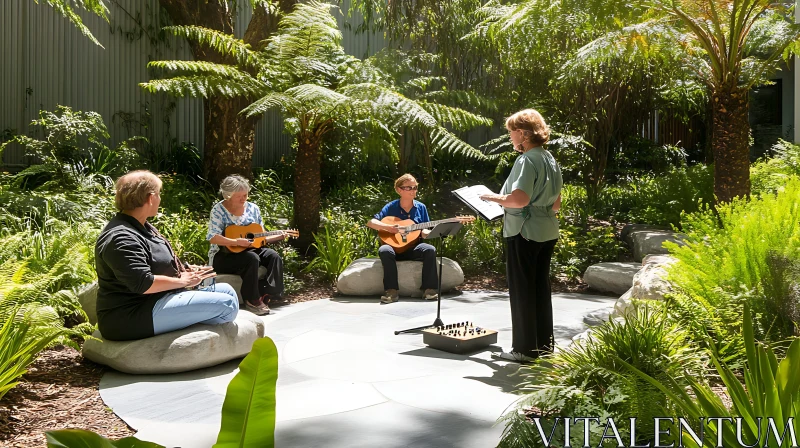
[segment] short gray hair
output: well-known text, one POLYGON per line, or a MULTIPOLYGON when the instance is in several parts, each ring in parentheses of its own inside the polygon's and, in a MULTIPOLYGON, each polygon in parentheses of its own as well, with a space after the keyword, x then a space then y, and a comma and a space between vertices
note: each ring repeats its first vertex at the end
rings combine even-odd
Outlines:
POLYGON ((241 191, 250 192, 250 185, 247 179, 239 175, 228 175, 221 183, 219 192, 226 201, 234 194, 241 191))

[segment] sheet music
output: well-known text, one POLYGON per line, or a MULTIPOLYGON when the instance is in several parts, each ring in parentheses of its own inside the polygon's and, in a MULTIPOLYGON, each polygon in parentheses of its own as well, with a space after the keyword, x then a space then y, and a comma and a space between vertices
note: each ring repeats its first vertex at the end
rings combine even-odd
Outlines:
POLYGON ((481 215, 485 219, 491 221, 504 215, 503 207, 496 203, 482 200, 478 196, 485 194, 495 194, 484 185, 473 185, 475 186, 465 187, 458 189, 452 192, 460 199, 481 215))

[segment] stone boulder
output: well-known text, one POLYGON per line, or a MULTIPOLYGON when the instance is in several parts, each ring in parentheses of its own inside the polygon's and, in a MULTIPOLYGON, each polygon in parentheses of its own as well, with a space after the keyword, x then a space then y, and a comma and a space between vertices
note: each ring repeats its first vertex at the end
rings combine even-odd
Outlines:
POLYGON ((643 230, 630 233, 632 241, 632 250, 635 261, 642 261, 646 255, 655 254, 669 254, 668 250, 663 247, 663 243, 669 241, 681 245, 685 244, 685 235, 671 231, 659 230, 643 230))
POLYGON ((617 301, 614 306, 614 308, 610 315, 610 318, 624 317, 627 311, 631 308, 633 303, 633 299, 632 294, 633 288, 631 287, 628 291, 623 294, 617 301))
POLYGON ((104 340, 98 330, 93 335, 96 339, 88 339, 84 342, 82 353, 84 357, 100 364, 106 365, 122 372, 133 374, 159 374, 183 372, 213 366, 234 359, 246 356, 250 351, 254 342, 264 336, 264 323, 262 319, 247 311, 241 310, 234 322, 218 325, 197 324, 183 329, 139 340, 127 341, 114 341, 104 340))
POLYGON ((81 307, 87 315, 91 324, 97 324, 96 303, 98 290, 99 288, 97 282, 93 282, 93 283, 86 285, 79 290, 77 294, 81 307))
POLYGON ((609 320, 612 309, 602 309, 593 312, 584 316, 583 321, 587 326, 597 326, 601 325, 609 320))
POLYGON ((652 225, 648 224, 627 224, 620 230, 620 239, 628 245, 632 250, 633 244, 632 234, 636 232, 643 231, 668 231, 672 230, 669 227, 652 225))
MULTIPOLYGON (((343 295, 364 296, 379 296, 384 293, 382 264, 379 258, 361 258, 354 261, 338 276, 337 288, 343 295)), ((421 287, 422 261, 397 261, 400 296, 421 297, 422 293, 421 287)), ((443 257, 442 276, 442 293, 447 292, 464 282, 464 275, 460 266, 455 261, 443 257)), ((439 260, 437 256, 437 273, 439 266, 439 260)))
MULTIPOLYGON (((241 293, 242 279, 240 276, 231 274, 218 274, 215 278, 215 283, 226 283, 232 286, 235 290, 239 299, 240 305, 244 302, 241 293)), ((267 269, 261 265, 258 270, 259 276, 259 280, 265 277, 267 273, 267 269)), ((205 284, 210 284, 207 280, 205 284)))
POLYGON ((671 292, 672 288, 670 284, 666 279, 666 268, 677 260, 672 257, 664 255, 649 255, 644 259, 642 269, 634 276, 631 294, 633 298, 651 300, 663 300, 665 294, 671 292))
POLYGON ((631 288, 634 276, 642 266, 638 263, 632 262, 606 262, 597 264, 588 267, 583 276, 583 280, 591 289, 602 292, 608 292, 616 294, 621 294, 631 288))

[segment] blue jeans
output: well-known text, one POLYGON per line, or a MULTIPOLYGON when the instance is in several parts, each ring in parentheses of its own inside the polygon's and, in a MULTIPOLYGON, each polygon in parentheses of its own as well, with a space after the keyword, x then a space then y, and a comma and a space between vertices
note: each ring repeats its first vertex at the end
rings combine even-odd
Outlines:
POLYGON ((239 309, 239 303, 237 295, 233 287, 225 283, 218 283, 212 286, 200 289, 183 291, 166 295, 157 301, 152 312, 153 320, 154 334, 160 334, 184 328, 199 323, 212 325, 230 322, 235 319, 239 309))

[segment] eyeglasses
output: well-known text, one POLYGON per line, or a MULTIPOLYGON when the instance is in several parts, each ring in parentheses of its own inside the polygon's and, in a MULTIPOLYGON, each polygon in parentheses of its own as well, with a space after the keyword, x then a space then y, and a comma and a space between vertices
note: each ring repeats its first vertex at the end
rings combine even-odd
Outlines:
POLYGON ((414 191, 418 190, 418 186, 400 186, 398 188, 404 191, 414 191))

